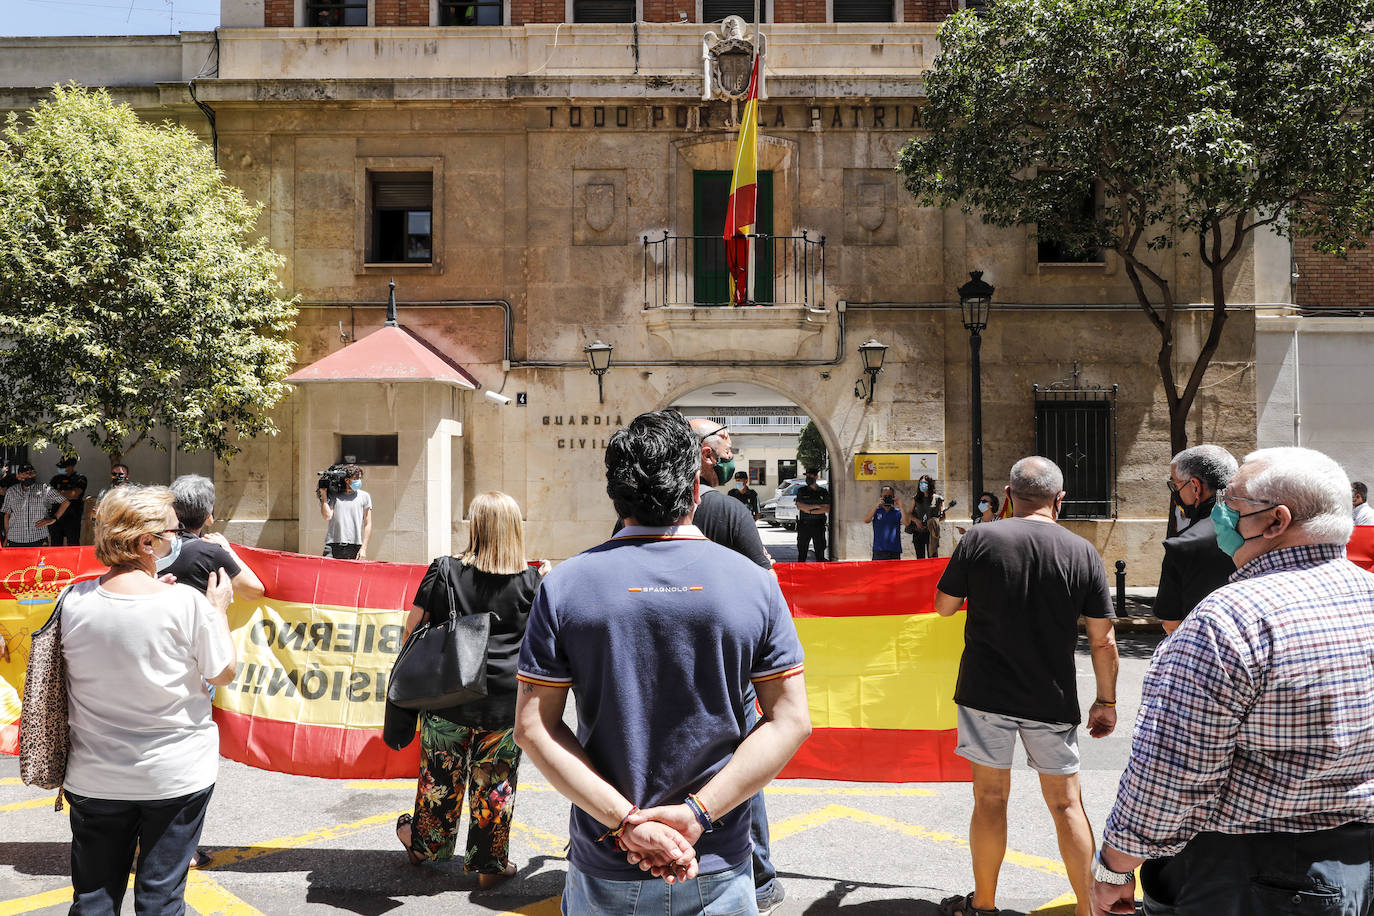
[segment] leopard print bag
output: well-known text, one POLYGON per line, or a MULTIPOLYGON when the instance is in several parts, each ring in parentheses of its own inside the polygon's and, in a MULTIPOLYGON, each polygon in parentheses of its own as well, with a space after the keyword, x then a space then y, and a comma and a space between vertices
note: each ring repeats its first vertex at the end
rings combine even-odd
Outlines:
POLYGON ((61 787, 64 781, 70 743, 68 720, 68 697, 62 648, 61 610, 65 596, 64 592, 47 622, 32 634, 26 670, 20 725, 20 776, 24 784, 47 789, 59 789, 54 810, 62 809, 61 787))

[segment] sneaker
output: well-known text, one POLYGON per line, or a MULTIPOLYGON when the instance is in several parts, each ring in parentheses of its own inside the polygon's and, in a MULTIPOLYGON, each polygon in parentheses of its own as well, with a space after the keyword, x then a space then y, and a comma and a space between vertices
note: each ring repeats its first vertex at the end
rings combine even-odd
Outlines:
POLYGON ((757 903, 760 916, 769 916, 779 910, 785 898, 785 893, 780 883, 775 880, 767 892, 757 897, 757 903))

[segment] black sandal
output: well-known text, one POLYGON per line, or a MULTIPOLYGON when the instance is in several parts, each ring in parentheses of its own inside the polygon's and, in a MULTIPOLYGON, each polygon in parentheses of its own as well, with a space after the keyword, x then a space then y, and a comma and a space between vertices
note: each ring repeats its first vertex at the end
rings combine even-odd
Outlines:
MULTIPOLYGON (((412 845, 401 841, 401 843, 407 852, 411 866, 421 866, 426 860, 424 856, 413 849, 412 845)), ((399 832, 402 827, 412 824, 412 816, 409 812, 398 816, 395 828, 398 840, 400 840, 399 832)), ((413 828, 412 830, 412 844, 413 842, 413 828)))
POLYGON ((964 895, 957 895, 946 898, 939 903, 938 913, 942 916, 999 916, 1000 910, 996 908, 977 908, 972 905, 973 892, 964 895))

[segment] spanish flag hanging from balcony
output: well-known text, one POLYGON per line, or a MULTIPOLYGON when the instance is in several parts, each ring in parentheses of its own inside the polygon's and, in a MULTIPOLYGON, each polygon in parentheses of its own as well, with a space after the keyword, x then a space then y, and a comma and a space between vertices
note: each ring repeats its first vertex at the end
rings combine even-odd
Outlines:
POLYGON ((749 238, 755 231, 757 194, 758 98, 759 57, 755 55, 753 63, 747 101, 742 116, 723 234, 730 282, 732 304, 741 305, 754 301, 753 239, 749 238))
POLYGON ((934 611, 934 591, 948 559, 903 561, 778 564, 775 568, 806 653, 806 682, 813 732, 780 774, 780 778, 808 778, 866 782, 970 781, 969 763, 954 754, 957 738, 957 708, 952 698, 963 646, 964 613, 943 619, 934 611))

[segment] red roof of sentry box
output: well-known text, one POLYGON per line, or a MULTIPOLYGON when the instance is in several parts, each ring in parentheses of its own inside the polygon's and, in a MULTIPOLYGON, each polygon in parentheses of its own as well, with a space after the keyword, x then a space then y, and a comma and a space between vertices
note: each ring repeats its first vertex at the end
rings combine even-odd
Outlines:
POLYGON ((386 326, 347 346, 289 375, 285 380, 289 383, 367 381, 394 382, 436 382, 470 390, 480 388, 479 382, 460 365, 405 326, 386 326))

